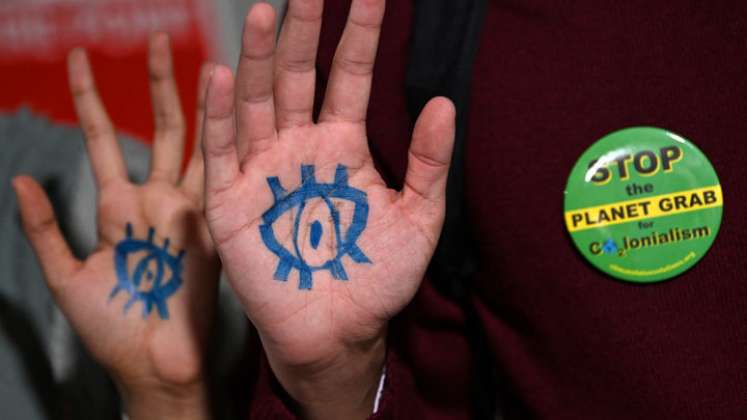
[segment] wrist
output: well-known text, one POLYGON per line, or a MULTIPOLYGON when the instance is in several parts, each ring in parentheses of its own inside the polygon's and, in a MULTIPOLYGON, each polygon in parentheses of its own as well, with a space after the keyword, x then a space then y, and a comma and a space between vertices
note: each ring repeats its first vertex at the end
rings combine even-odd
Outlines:
POLYGON ((156 381, 149 383, 134 385, 127 385, 117 382, 117 387, 121 396, 123 405, 123 412, 127 414, 130 420, 171 419, 201 420, 210 418, 210 409, 206 381, 198 381, 187 384, 175 385, 156 381))
POLYGON ((287 393, 298 404, 302 417, 306 419, 338 418, 361 419, 371 417, 386 358, 386 333, 382 334, 374 339, 365 343, 342 347, 330 360, 310 365, 292 365, 275 359, 272 354, 268 352, 267 357, 273 372, 287 393))

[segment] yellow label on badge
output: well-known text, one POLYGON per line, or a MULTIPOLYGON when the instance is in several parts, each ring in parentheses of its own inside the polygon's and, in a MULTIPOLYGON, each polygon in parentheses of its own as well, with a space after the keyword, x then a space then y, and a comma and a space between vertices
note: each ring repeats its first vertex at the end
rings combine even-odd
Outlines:
POLYGON ((723 206, 723 197, 720 185, 709 187, 699 188, 651 197, 645 199, 629 200, 575 210, 565 212, 566 226, 570 232, 653 218, 678 214, 715 207, 723 206))

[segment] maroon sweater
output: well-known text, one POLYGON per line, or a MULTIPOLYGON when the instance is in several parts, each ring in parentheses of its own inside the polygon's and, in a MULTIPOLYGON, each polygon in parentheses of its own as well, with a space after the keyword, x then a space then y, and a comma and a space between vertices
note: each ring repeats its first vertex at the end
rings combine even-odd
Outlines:
MULTIPOLYGON (((492 0, 490 5, 474 70, 466 156, 466 194, 468 218, 475 232, 480 263, 474 301, 487 331, 497 370, 506 379, 511 397, 507 408, 521 418, 564 419, 747 419, 747 273, 747 139, 747 2, 715 0, 707 1, 581 0, 569 3, 550 0, 492 0), (570 170, 583 151, 601 136, 627 126, 655 125, 688 137, 706 153, 720 177, 725 201, 722 228, 709 254, 690 271, 669 281, 642 287, 614 280, 588 265, 575 249, 563 225, 563 190, 570 170)), ((397 336, 390 337, 389 370, 379 418, 410 419, 469 418, 470 351, 465 336, 464 316, 458 306, 439 296, 426 278, 416 298, 392 324, 397 336)), ((368 119, 369 139, 381 153, 378 163, 394 188, 402 184, 412 123, 406 109, 404 85, 413 7, 411 0, 388 2, 368 119)), ((320 79, 324 82, 347 12, 350 0, 327 0, 320 54, 320 79)), ((263 378, 251 406, 254 418, 293 418, 263 378)))

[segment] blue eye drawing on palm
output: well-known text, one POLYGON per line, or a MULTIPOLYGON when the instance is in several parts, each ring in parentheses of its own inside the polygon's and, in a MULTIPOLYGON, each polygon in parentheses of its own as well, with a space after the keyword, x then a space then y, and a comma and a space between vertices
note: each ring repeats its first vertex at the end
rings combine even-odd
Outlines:
POLYGON ((110 302, 120 291, 126 291, 131 296, 123 308, 125 313, 138 301, 143 303, 142 317, 146 319, 155 305, 161 319, 169 319, 169 314, 166 302, 181 286, 182 259, 185 253, 182 249, 175 257, 168 252, 169 238, 165 239, 163 248, 153 243, 155 232, 153 228, 149 229, 147 241, 133 238, 132 226, 128 223, 126 227, 126 237, 115 246, 114 260, 117 277, 117 283, 109 295, 110 302), (129 268, 129 260, 139 257, 141 257, 134 265, 131 272, 129 268), (166 278, 167 272, 171 275, 166 278))
POLYGON ((286 281, 292 269, 299 270, 299 289, 310 290, 313 285, 312 278, 313 272, 328 270, 335 280, 348 280, 348 276, 342 263, 342 258, 347 255, 356 263, 372 263, 355 242, 366 227, 368 216, 368 202, 366 193, 348 185, 348 171, 344 165, 337 165, 334 183, 320 183, 316 182, 314 165, 301 165, 301 185, 296 191, 288 192, 282 187, 277 177, 268 177, 267 181, 274 197, 274 205, 262 215, 263 224, 259 227, 264 245, 280 259, 274 275, 275 280, 286 281), (324 232, 323 224, 316 220, 311 224, 308 239, 312 249, 317 249, 324 235, 333 235, 334 248, 332 257, 318 264, 310 264, 301 251, 299 229, 305 208, 310 200, 322 200, 329 212, 332 224, 331 232, 324 232), (277 238, 273 225, 283 214, 297 207, 291 234, 293 245, 291 250, 281 245, 277 238), (331 199, 338 199, 350 201, 355 205, 350 226, 343 232, 340 214, 331 199))

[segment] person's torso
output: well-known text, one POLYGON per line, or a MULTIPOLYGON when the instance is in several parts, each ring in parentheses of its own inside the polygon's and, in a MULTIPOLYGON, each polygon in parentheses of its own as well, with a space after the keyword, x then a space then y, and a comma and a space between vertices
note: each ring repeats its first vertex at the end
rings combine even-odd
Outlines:
MULTIPOLYGON (((498 369, 510 383, 514 411, 530 418, 611 419, 722 419, 747 418, 747 284, 744 272, 747 267, 747 213, 745 172, 747 117, 747 3, 722 1, 708 2, 581 1, 562 4, 548 0, 512 1, 492 0, 490 4, 474 69, 466 145, 466 210, 480 261, 475 297, 489 336, 498 369), (725 194, 722 227, 711 250, 694 268, 668 281, 642 286, 615 280, 591 266, 574 247, 563 222, 563 193, 570 170, 584 151, 605 134, 631 126, 657 126, 677 133, 693 141, 713 163, 725 194)), ((405 170, 411 123, 405 103, 404 88, 413 5, 409 2, 389 2, 369 110, 368 131, 375 160, 393 186, 400 186, 405 170)), ((467 383, 466 362, 453 361, 469 354, 464 341, 453 338, 453 331, 430 331, 407 343, 418 382, 435 410, 467 401, 464 392, 451 396, 423 382, 440 378, 456 385, 467 383), (419 340, 448 340, 449 347, 418 345, 419 340)), ((322 75, 326 72, 350 2, 341 0, 327 6, 320 54, 322 75)), ((414 319, 432 325, 449 318, 449 309, 433 304, 434 295, 426 284, 413 305, 414 319)))

